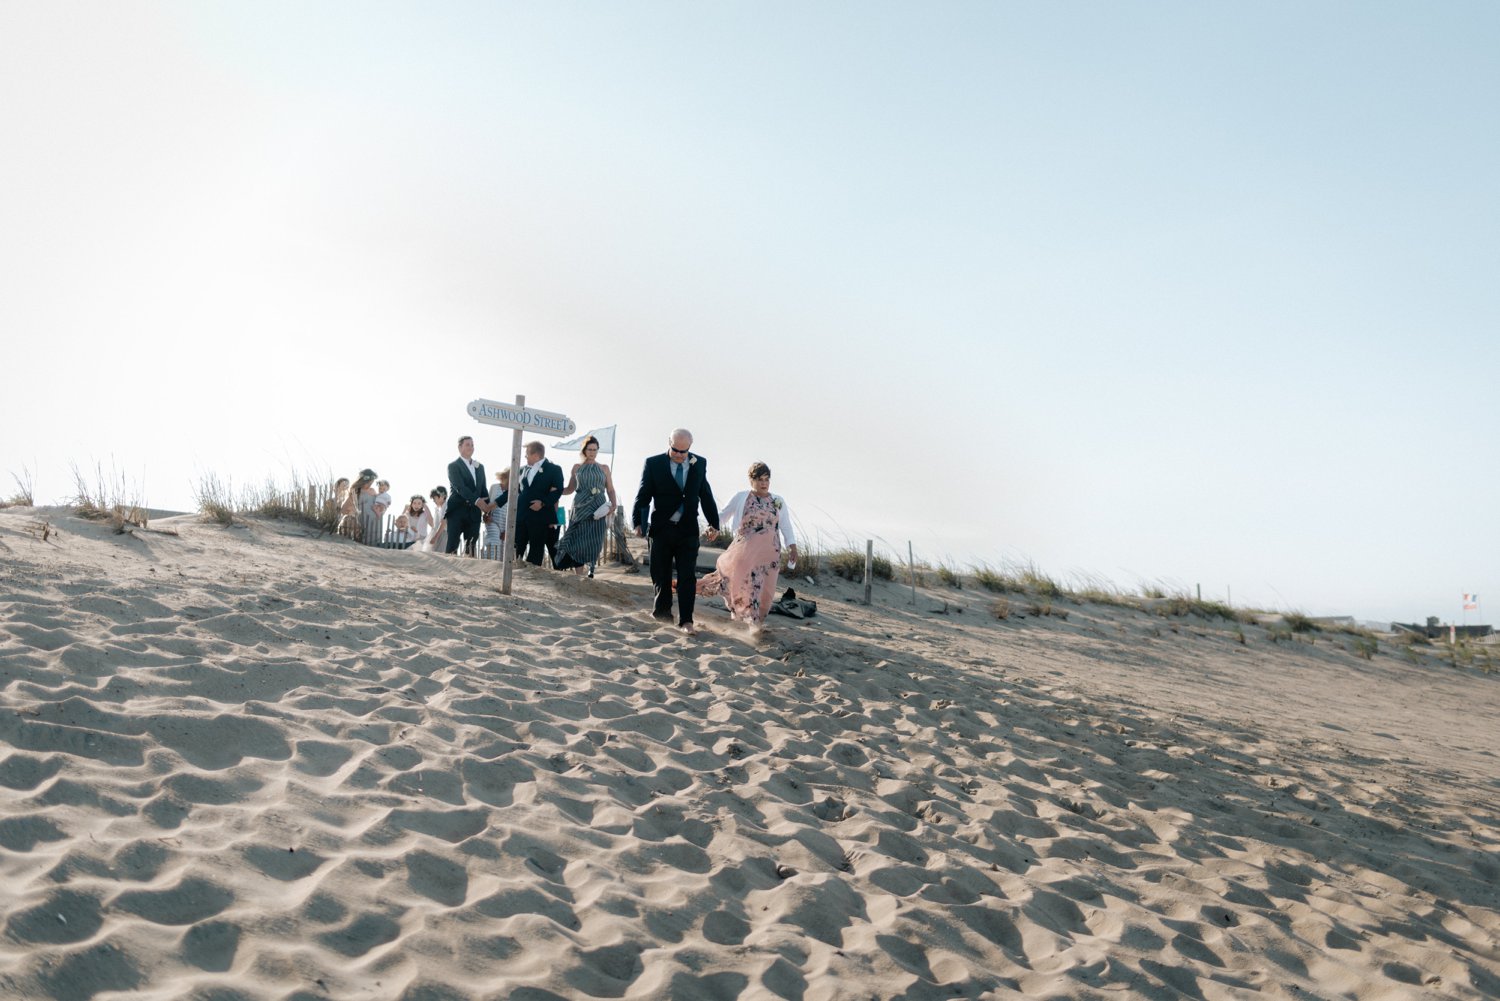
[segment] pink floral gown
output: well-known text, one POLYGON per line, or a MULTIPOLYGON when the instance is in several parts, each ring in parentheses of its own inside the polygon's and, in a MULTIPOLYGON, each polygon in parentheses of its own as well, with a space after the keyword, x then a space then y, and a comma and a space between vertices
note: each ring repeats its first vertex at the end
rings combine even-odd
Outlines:
POLYGON ((733 619, 757 625, 764 622, 773 602, 780 564, 779 512, 775 507, 773 497, 758 498, 752 493, 747 497, 736 540, 716 561, 716 570, 698 581, 697 594, 704 597, 723 596, 733 619))

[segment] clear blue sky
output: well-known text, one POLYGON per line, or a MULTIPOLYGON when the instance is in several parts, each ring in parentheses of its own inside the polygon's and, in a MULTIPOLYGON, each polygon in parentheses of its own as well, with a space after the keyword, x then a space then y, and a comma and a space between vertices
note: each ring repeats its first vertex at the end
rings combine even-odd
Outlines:
POLYGON ((402 496, 438 483, 459 433, 476 432, 479 456, 499 468, 510 436, 469 420, 467 401, 517 395, 587 426, 620 424, 619 482, 628 486, 673 425, 690 425, 726 499, 763 458, 807 529, 829 543, 872 535, 931 561, 1031 560, 1054 575, 1171 582, 1246 603, 1374 618, 1459 617, 1459 593, 1475 590, 1500 610, 1496 381, 1500 368, 1500 6, 1476 4, 405 4, 0 4, 0 331, 0 474, 32 468, 41 500, 70 494, 69 462, 119 468, 156 506, 187 508, 205 471, 249 483, 295 471, 378 469, 402 496))

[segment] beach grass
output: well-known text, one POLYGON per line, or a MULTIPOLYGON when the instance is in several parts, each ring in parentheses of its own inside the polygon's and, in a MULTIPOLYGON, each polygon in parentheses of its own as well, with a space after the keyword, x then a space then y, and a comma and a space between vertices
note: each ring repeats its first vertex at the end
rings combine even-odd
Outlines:
POLYGON ((1323 624, 1302 612, 1293 610, 1283 613, 1283 621, 1292 632, 1306 634, 1323 631, 1323 624))
POLYGON ((998 594, 1019 593, 1024 590, 1018 577, 1006 571, 982 563, 972 566, 972 575, 977 585, 987 591, 998 594))
POLYGON ((11 497, 0 502, 0 508, 11 507, 34 507, 35 503, 32 473, 29 468, 23 466, 20 473, 11 472, 11 476, 16 485, 17 490, 11 497))
MULTIPOLYGON (((866 553, 850 547, 834 550, 826 554, 825 562, 829 570, 838 576, 854 582, 863 582, 866 553)), ((872 557, 871 568, 872 576, 876 579, 889 581, 894 579, 894 567, 890 559, 877 553, 872 557)))
POLYGON ((71 504, 76 514, 85 519, 108 522, 117 534, 123 534, 133 527, 146 528, 149 521, 147 506, 138 487, 128 485, 122 473, 112 469, 107 475, 101 463, 97 464, 91 477, 74 464, 72 470, 76 489, 71 504))
POLYGON ((249 514, 270 519, 297 522, 323 533, 334 534, 337 529, 339 516, 334 488, 320 478, 300 473, 293 474, 287 484, 268 478, 260 487, 244 489, 236 493, 231 483, 210 472, 199 478, 194 488, 199 510, 205 519, 227 527, 249 514))

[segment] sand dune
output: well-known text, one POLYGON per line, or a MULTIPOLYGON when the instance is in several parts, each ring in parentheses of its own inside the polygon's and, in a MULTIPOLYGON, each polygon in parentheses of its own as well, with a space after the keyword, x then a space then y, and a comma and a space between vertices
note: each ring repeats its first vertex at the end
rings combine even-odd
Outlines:
POLYGON ((365 999, 746 998, 1492 998, 1500 996, 1500 679, 1382 653, 1368 663, 1331 641, 1271 644, 1263 632, 1124 609, 1066 604, 1069 615, 993 620, 967 592, 919 595, 888 587, 868 609, 835 581, 805 588, 822 612, 811 622, 777 621, 756 641, 705 609, 705 634, 692 641, 648 621, 646 580, 607 573, 594 582, 523 567, 504 598, 495 564, 367 549, 264 522, 224 529, 181 517, 152 525, 180 533, 119 535, 61 512, 0 511, 0 996, 23 998, 365 999), (30 527, 43 516, 61 533, 44 542, 30 527))

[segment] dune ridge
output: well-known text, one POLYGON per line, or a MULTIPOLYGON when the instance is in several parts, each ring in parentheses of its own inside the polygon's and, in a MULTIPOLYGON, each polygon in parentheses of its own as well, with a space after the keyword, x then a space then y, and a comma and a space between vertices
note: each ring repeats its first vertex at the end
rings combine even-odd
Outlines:
POLYGON ((182 517, 152 524, 180 534, 120 534, 58 514, 46 543, 27 527, 33 513, 2 511, 0 531, 0 994, 32 998, 354 999, 751 998, 1489 998, 1500 996, 1500 865, 1496 856, 1500 681, 1436 665, 1361 660, 1333 644, 1273 644, 1192 619, 1169 633, 1133 610, 1076 605, 1069 618, 995 622, 977 606, 939 617, 892 587, 869 609, 833 580, 808 588, 823 613, 752 640, 706 610, 704 636, 691 641, 646 621, 645 581, 610 575, 591 581, 523 568, 508 599, 493 564, 368 549, 261 521, 225 529, 182 517))

